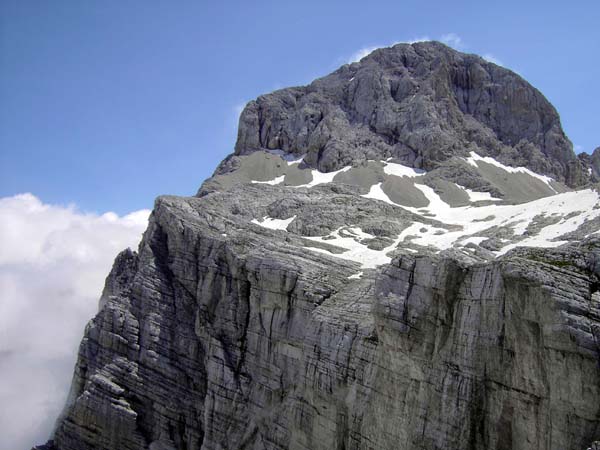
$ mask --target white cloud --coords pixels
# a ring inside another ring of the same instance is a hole
[[[457,50],[461,50],[465,48],[465,46],[463,42],[461,37],[454,33],[448,33],[441,36],[440,41],[451,47],[452,47]]]
[[[583,151],[584,150],[583,146],[582,146],[578,144],[574,144],[574,151],[577,153],[579,153]]]
[[[422,36],[410,40],[404,41],[399,41],[392,45],[398,44],[396,43],[401,43],[414,44],[414,43],[430,41],[432,39],[428,36]]]
[[[397,41],[383,45],[371,46],[366,46],[356,51],[348,58],[347,63],[352,63],[358,61],[378,48],[393,46],[400,43],[404,43],[411,44],[419,42],[423,42],[432,40],[429,36],[425,35],[424,36],[413,38],[413,39]],[[438,40],[458,50],[462,50],[467,47],[461,37],[455,33],[448,33],[441,36]]]
[[[351,55],[348,59],[348,63],[351,64],[351,63],[359,61],[366,56],[376,49],[381,47],[379,46],[372,46],[370,47],[364,47],[358,50]]]
[[[363,58],[368,55],[375,50],[379,48],[386,47],[390,47],[400,43],[412,44],[414,43],[428,41],[431,39],[426,36],[422,36],[410,40],[400,41],[396,41],[390,44],[381,45],[375,46],[366,46],[360,49],[355,52],[348,58],[347,63],[350,64],[359,61]]]
[[[500,66],[504,66],[504,64],[498,58],[493,55],[489,53],[486,53],[482,55],[482,58],[489,62],[493,63]]]
[[[242,102],[244,103],[239,103],[233,106],[230,111],[227,121],[231,131],[233,132],[232,135],[234,139],[237,134],[239,124],[239,120],[242,112],[246,106],[247,102]]]
[[[245,107],[247,102],[243,103],[240,103],[234,106],[233,108],[233,112],[235,116],[236,122],[236,126],[242,112]]]
[[[347,60],[348,64],[359,61],[370,53],[379,48],[390,47],[400,43],[411,44],[433,40],[429,36],[425,35],[424,36],[413,38],[413,39],[397,41],[391,43],[373,46],[366,46],[361,48],[352,54]],[[455,33],[448,33],[441,36],[438,40],[458,50],[462,50],[466,48],[462,38]]]
[[[46,440],[65,401],[76,356],[76,351],[86,323],[95,313],[105,278],[117,253],[127,247],[135,248],[147,223],[149,210],[142,210],[120,217],[113,213],[99,215],[82,213],[72,206],[67,207],[47,205],[31,194],[24,194],[0,199],[0,380],[0,450],[27,449]]]

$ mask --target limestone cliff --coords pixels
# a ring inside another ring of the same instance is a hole
[[[159,197],[138,251],[122,251],[108,276],[97,316],[88,324],[80,349],[69,401],[47,449],[69,450],[108,449],[130,450],[287,449],[559,450],[588,448],[600,435],[600,199],[593,184],[596,165],[574,155],[556,113],[543,96],[515,74],[472,55],[463,55],[438,43],[422,43],[377,50],[357,64],[347,65],[306,87],[281,90],[250,103],[241,116],[235,154],[228,157],[194,197]]]

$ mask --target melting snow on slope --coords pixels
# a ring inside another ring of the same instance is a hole
[[[366,238],[373,238],[374,236],[364,232],[359,228],[340,228],[326,237],[305,237],[305,239],[337,246],[347,250],[344,253],[336,254],[324,249],[315,247],[309,247],[310,250],[322,253],[343,259],[355,261],[361,263],[362,268],[374,268],[380,265],[389,263],[392,259],[386,254],[395,249],[402,238],[401,234],[391,245],[381,250],[374,250],[359,242]]]
[[[283,176],[276,177],[275,179],[267,181],[258,181],[252,180],[251,183],[256,184],[263,184],[276,185],[281,183],[284,181],[285,175],[281,175]]]
[[[456,184],[459,188],[465,191],[469,197],[470,202],[485,201],[502,201],[502,199],[493,197],[489,192],[482,192],[474,191],[463,186]]]
[[[312,178],[312,182],[302,185],[296,186],[294,187],[301,188],[305,187],[308,188],[318,185],[332,182],[334,177],[338,174],[350,170],[352,166],[348,166],[333,172],[326,172],[328,173],[321,172],[315,169],[311,170]]]
[[[393,205],[400,206],[390,200],[388,196],[382,189],[382,182],[379,183],[372,186],[367,194],[360,196],[367,198],[379,200]]]
[[[415,221],[400,234],[393,244],[380,251],[370,249],[360,241],[374,237],[357,228],[340,228],[327,237],[306,237],[306,239],[333,245],[347,250],[339,255],[321,248],[309,248],[313,251],[324,253],[331,256],[359,262],[363,268],[373,268],[389,262],[388,253],[396,248],[402,242],[442,250],[458,245],[478,244],[495,235],[495,227],[512,228],[513,236],[504,241],[506,245],[495,253],[500,255],[518,246],[555,247],[568,241],[557,239],[561,236],[577,230],[584,222],[600,217],[600,209],[596,209],[599,199],[598,194],[590,189],[581,191],[563,193],[517,205],[498,205],[451,207],[431,187],[417,183],[413,185],[422,192],[429,202],[425,208],[411,208],[394,203],[382,189],[382,183],[376,183],[363,197],[382,201],[405,209],[423,217],[423,222]],[[525,168],[506,167],[492,158],[480,156],[473,152],[467,162],[477,167],[479,161],[491,164],[511,173],[525,173],[542,181],[551,188],[552,178],[537,174]],[[387,175],[415,178],[422,176],[425,172],[395,163],[385,162],[384,171]],[[312,182],[297,187],[310,187],[331,182],[337,174],[348,171],[352,168],[348,166],[334,172],[324,173],[311,169]],[[257,225],[276,230],[284,230],[297,216],[287,219],[275,219],[265,216],[261,221],[251,220]],[[487,192],[478,192],[456,185],[467,193],[471,202],[490,201],[500,201]],[[525,236],[526,232],[535,219],[535,236]],[[281,183],[285,176],[281,176],[267,182],[258,182],[273,185]],[[445,225],[435,226],[427,223],[433,219]],[[447,224],[456,229],[447,229]],[[406,248],[409,252],[415,249]],[[295,164],[298,160],[287,164]]]
[[[363,271],[361,271],[357,273],[349,276],[346,278],[351,279],[360,279],[363,275]]]
[[[296,164],[299,164],[303,159],[305,155],[301,155],[299,156],[288,153],[280,149],[275,149],[273,150],[268,150],[266,151],[270,154],[277,155],[279,156],[287,162],[288,166]]]
[[[546,184],[552,191],[557,192],[550,183],[556,181],[550,177],[543,175],[538,174],[525,167],[515,167],[507,166],[501,163],[493,158],[489,157],[483,157],[472,151],[470,153],[470,157],[464,159],[470,164],[475,167],[478,167],[478,160],[495,166],[507,172],[512,173],[524,173],[538,179]]]
[[[446,224],[460,226],[462,230],[450,231],[417,222],[403,232],[403,234],[411,228],[415,231],[411,242],[418,245],[434,247],[441,250],[450,247],[459,241],[463,244],[469,242],[478,243],[484,240],[481,236],[474,236],[494,226],[501,226],[513,228],[516,237],[523,235],[536,216],[552,216],[557,214],[562,217],[557,223],[542,227],[536,235],[506,246],[496,253],[503,254],[516,246],[556,247],[568,241],[553,240],[563,235],[574,231],[586,221],[600,216],[600,209],[594,209],[599,199],[598,194],[590,189],[559,194],[518,205],[491,205],[479,207],[470,206],[453,208],[442,200],[431,187],[415,183],[415,187],[423,192],[430,204],[425,208],[414,208],[397,205],[416,214],[423,215]],[[370,192],[362,197],[377,199],[394,204],[381,189],[381,183],[371,187]]]
[[[277,219],[266,216],[263,217],[262,221],[259,222],[257,219],[253,219],[251,222],[260,226],[271,229],[276,230],[281,230],[286,231],[288,226],[296,217],[296,214],[292,217],[287,219]]]
[[[482,242],[488,239],[488,237],[477,236],[474,236],[461,240],[461,244],[464,245],[471,243],[478,245]]]
[[[383,169],[385,174],[389,175],[393,175],[401,177],[410,177],[412,178],[422,176],[426,174],[425,170],[412,168],[401,164],[388,162],[384,162],[385,165]]]
[[[294,155],[288,155],[286,156],[288,157],[284,158],[287,162],[289,167],[290,166],[296,164],[298,164],[303,161],[305,155],[302,155],[298,157],[294,157]]]

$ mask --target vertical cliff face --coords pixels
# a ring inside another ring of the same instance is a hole
[[[353,449],[538,450],[585,449],[600,437],[600,201],[593,188],[571,193],[565,184],[570,162],[587,167],[573,155],[552,107],[515,74],[434,43],[384,49],[306,87],[280,91],[251,103],[242,116],[236,155],[228,158],[195,198],[159,197],[138,252],[121,252],[107,280],[98,315],[89,323],[81,345],[70,398],[48,448],[63,450]],[[433,148],[443,134],[454,143],[440,153]],[[460,111],[462,116],[439,118],[443,112]],[[475,131],[453,127],[456,120]],[[498,95],[511,97],[503,107]],[[487,153],[481,150],[485,142],[493,143]],[[401,106],[390,106],[388,95]]]
[[[129,252],[120,255],[108,280],[103,309],[88,327],[81,349],[70,406],[54,439],[59,449],[112,448],[273,448],[367,448],[542,449],[583,448],[597,435],[600,391],[598,357],[600,330],[600,303],[585,264],[586,252],[526,252],[495,262],[466,266],[451,258],[406,255],[395,259],[379,275],[349,283],[342,267],[338,269],[296,253],[281,241],[266,251],[249,240],[243,251],[205,230],[193,230],[188,221],[194,208],[202,208],[201,200],[160,200],[138,256]]]

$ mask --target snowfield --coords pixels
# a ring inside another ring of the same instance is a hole
[[[453,247],[481,244],[488,239],[495,239],[494,255],[499,256],[516,247],[557,247],[570,241],[564,236],[573,232],[587,222],[600,217],[600,196],[591,189],[558,193],[551,184],[555,182],[551,177],[537,174],[524,167],[509,167],[490,157],[483,157],[471,151],[469,158],[464,158],[470,166],[478,167],[483,163],[490,164],[509,173],[523,173],[545,183],[555,194],[532,201],[518,204],[493,204],[504,200],[493,196],[488,192],[478,192],[457,184],[456,186],[466,192],[471,204],[467,206],[453,207],[442,199],[431,187],[424,184],[421,177],[427,172],[387,161],[380,161],[385,175],[409,178],[416,189],[422,192],[428,202],[427,206],[418,208],[401,205],[392,201],[382,188],[383,182],[374,183],[362,197],[376,201],[381,201],[409,211],[424,219],[412,222],[394,239],[392,244],[381,250],[370,249],[363,241],[375,237],[363,232],[359,227],[341,227],[327,236],[303,237],[308,240],[338,247],[344,251],[340,253],[334,253],[320,247],[306,246],[309,250],[360,263],[361,268],[367,269],[388,263],[391,258],[388,254],[399,247],[414,253],[419,246],[438,252]],[[352,168],[348,166],[334,172],[324,173],[311,168],[312,182],[295,187],[310,188],[320,184],[331,183],[336,175]],[[276,219],[264,216],[261,220],[253,219],[252,223],[271,229],[287,231],[287,227],[297,216],[286,219]],[[285,176],[281,176],[269,181],[252,183],[275,185],[282,183]],[[299,163],[301,159],[280,155],[289,165]],[[592,226],[587,235],[600,232]],[[439,226],[430,225],[431,221],[440,222]],[[350,279],[362,276],[357,274]]]

